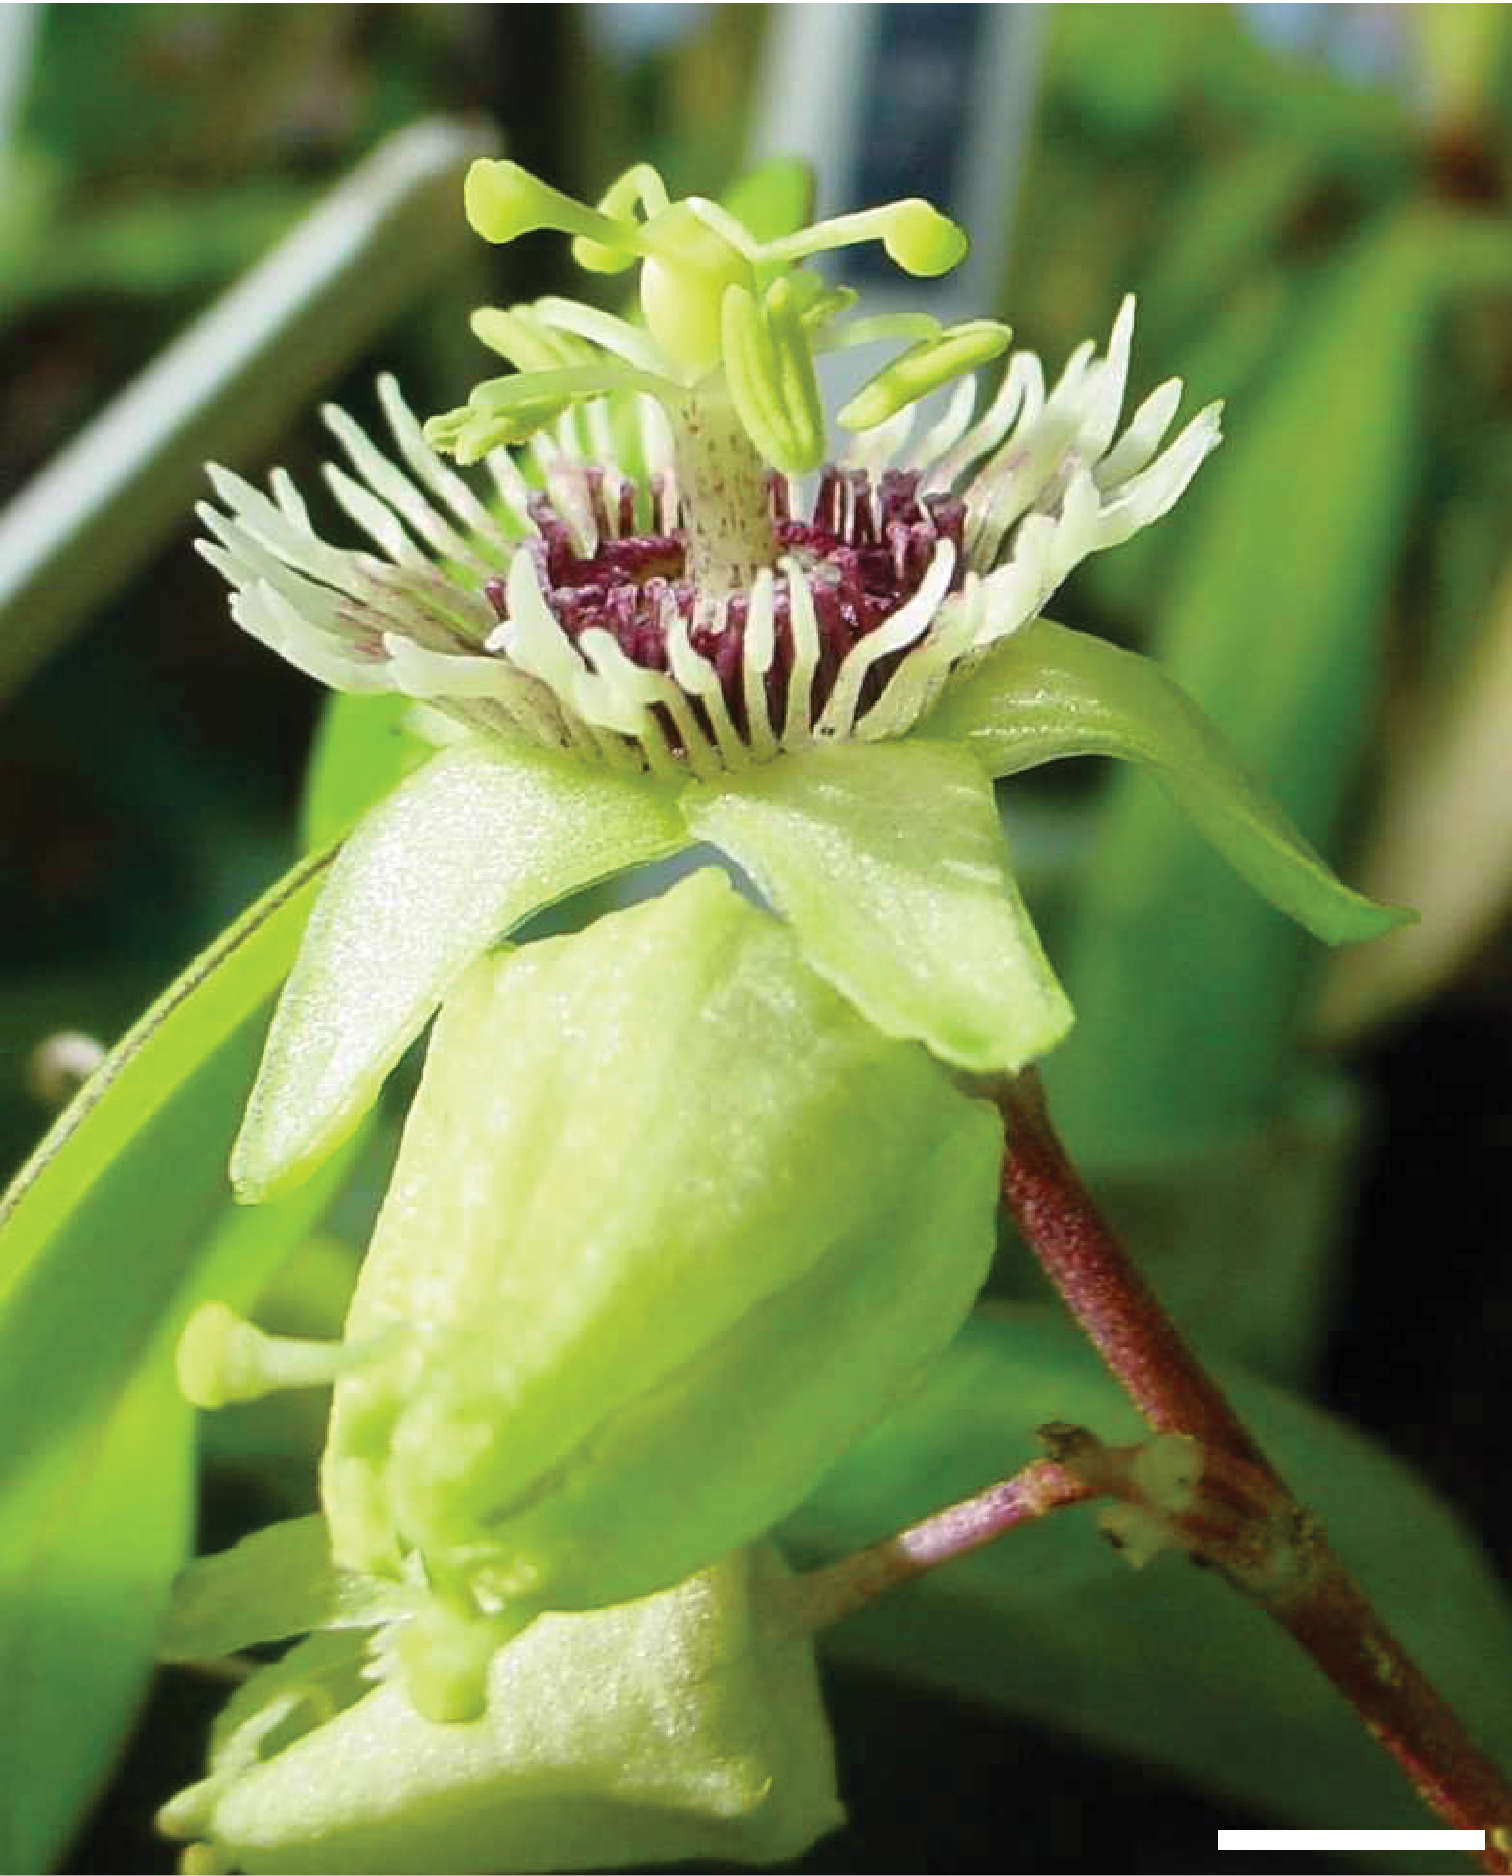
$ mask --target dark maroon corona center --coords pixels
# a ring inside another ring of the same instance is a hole
[[[651,531],[638,534],[636,490],[624,485],[611,515],[600,470],[589,470],[587,490],[599,536],[598,549],[588,558],[578,555],[569,529],[548,496],[533,496],[528,509],[540,535],[531,543],[545,600],[565,633],[575,642],[590,628],[606,629],[632,663],[651,671],[668,672],[667,619],[671,609],[686,623],[693,649],[712,667],[738,733],[749,733],[744,690],[744,640],[751,602],[748,590],[709,596],[686,577],[686,536],[666,510],[659,477],[652,480],[648,503]],[[951,589],[959,588],[964,570],[965,505],[957,496],[918,493],[919,475],[889,470],[875,483],[867,471],[823,470],[809,521],[790,518],[785,478],[768,478],[775,560],[792,557],[802,567],[812,599],[819,649],[810,696],[811,720],[821,713],[848,652],[914,597],[943,539],[957,550]],[[789,576],[774,569],[774,656],[764,679],[770,721],[782,723],[795,659]],[[864,682],[859,708],[871,707],[908,651],[906,647],[877,660]],[[508,619],[505,581],[495,578],[484,589],[498,618]]]

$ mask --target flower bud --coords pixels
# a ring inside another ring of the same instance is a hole
[[[170,1800],[158,1817],[162,1830],[194,1840],[185,1867],[263,1871],[548,1871],[666,1864],[692,1858],[770,1865],[792,1859],[841,1821],[831,1744],[808,1637],[782,1624],[781,1562],[765,1550],[737,1553],[679,1586],[635,1603],[587,1614],[545,1616],[491,1664],[485,1713],[468,1724],[439,1724],[418,1714],[396,1683],[372,1688],[361,1678],[362,1644],[350,1634],[317,1636],[243,1684],[216,1725],[208,1776]]]
[[[598,1608],[659,1592],[757,1538],[791,1510],[956,1332],[984,1277],[993,1246],[1000,1136],[994,1110],[964,1093],[922,1046],[886,1038],[804,963],[793,936],[711,869],[584,932],[480,959],[446,1000],[341,1342],[317,1352],[210,1318],[190,1323],[186,1364],[202,1400],[244,1398],[266,1384],[334,1383],[321,1487],[333,1567],[349,1584],[404,1586],[408,1611],[391,1625],[388,1661],[415,1706],[436,1720],[467,1721],[480,1710],[490,1662],[545,1610]],[[235,1644],[309,1627],[309,1617],[280,1623],[273,1597],[265,1621]],[[222,1349],[236,1372],[213,1372]]]
[[[708,870],[647,905],[475,966],[445,1005],[346,1327],[346,1345],[387,1351],[338,1377],[321,1483],[336,1564],[343,1569],[394,1575],[418,1557],[434,1590],[493,1623],[500,1642],[541,1609],[601,1606],[660,1590],[761,1534],[805,1496],[825,1470],[955,1332],[983,1280],[992,1246],[999,1139],[991,1109],[968,1098],[921,1048],[885,1039],[803,964],[791,936]]]

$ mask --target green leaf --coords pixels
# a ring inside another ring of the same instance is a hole
[[[633,864],[670,854],[687,842],[667,794],[652,783],[531,749],[471,741],[446,751],[413,775],[360,824],[336,863],[277,1011],[231,1171],[241,1197],[256,1199],[305,1176],[354,1126],[383,1079],[469,962],[523,920],[569,893]]]
[[[92,1427],[80,1428],[20,1475],[6,1478],[0,1500],[0,1598],[0,1671],[6,1678],[6,1802],[0,1809],[0,1870],[31,1873],[51,1867],[110,1767],[146,1687],[166,1585],[185,1554],[192,1532],[192,1426],[166,1362],[139,1370]]]
[[[684,801],[689,828],[736,859],[794,928],[807,960],[887,1035],[921,1040],[947,1060],[980,1073],[1017,1069],[1054,1046],[1068,1029],[1072,1015],[1018,895],[989,785],[971,756],[936,741],[822,746],[688,792]]]
[[[1041,618],[1012,637],[963,680],[951,685],[924,727],[927,735],[963,740],[993,776],[1006,776],[1069,756],[1106,755],[1146,764],[1180,807],[1251,886],[1326,942],[1341,943],[1374,937],[1410,920],[1412,914],[1379,905],[1344,885],[1232,753],[1225,739],[1157,663]]]
[[[809,165],[797,158],[780,156],[771,159],[740,177],[721,196],[722,205],[739,219],[758,242],[768,243],[796,232],[813,217],[814,178]]]
[[[329,848],[298,864],[187,968],[114,1049],[43,1140],[0,1203],[0,1312],[55,1234],[112,1164],[177,1090],[188,1070],[225,1041],[274,990],[290,965],[319,886],[336,854]]]
[[[339,1166],[289,1204],[251,1215],[231,1208],[224,1163],[255,1060],[267,1003],[290,958],[329,854],[300,865],[186,972],[122,1041],[45,1140],[0,1205],[0,1671],[13,1712],[27,1716],[8,1743],[9,1802],[0,1811],[0,1868],[39,1869],[52,1857],[106,1766],[144,1683],[167,1582],[183,1555],[189,1524],[192,1418],[172,1386],[171,1342],[185,1314],[207,1291],[248,1302],[328,1201]]]
[[[831,1634],[838,1656],[970,1697],[1080,1736],[1097,1747],[1168,1767],[1208,1792],[1299,1825],[1423,1825],[1427,1820],[1395,1766],[1292,1641],[1216,1577],[1167,1554],[1137,1573],[1103,1544],[1084,1510],[1059,1513],[878,1602]],[[1046,1307],[981,1311],[914,1398],[841,1463],[783,1533],[802,1556],[829,1556],[870,1541],[1004,1475],[1036,1455],[1035,1424],[1070,1419],[1113,1441],[1138,1437],[1138,1420],[1073,1326]],[[1512,1655],[1512,1613],[1482,1552],[1414,1474],[1349,1427],[1296,1397],[1240,1376],[1227,1377],[1233,1398],[1305,1501],[1323,1517],[1338,1551],[1429,1674],[1491,1752],[1512,1753],[1503,1663]]]
[[[365,812],[434,754],[434,747],[409,726],[416,707],[412,699],[398,692],[365,695],[337,693],[327,698],[306,771],[301,814],[302,843],[308,850],[344,837]]]

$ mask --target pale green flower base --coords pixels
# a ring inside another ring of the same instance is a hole
[[[216,1724],[209,1776],[165,1806],[160,1821],[172,1834],[195,1838],[193,1866],[247,1871],[500,1872],[655,1866],[696,1857],[768,1867],[788,1861],[842,1821],[830,1738],[808,1636],[766,1632],[785,1572],[772,1551],[742,1552],[672,1591],[590,1615],[547,1615],[494,1660],[486,1715],[470,1723],[441,1724],[421,1718],[394,1682],[364,1692],[352,1673],[362,1646],[353,1634],[319,1636],[244,1685]],[[338,1657],[324,1674],[300,1675],[319,1653]]]

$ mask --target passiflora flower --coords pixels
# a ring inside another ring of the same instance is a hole
[[[348,1132],[391,1066],[476,956],[542,907],[605,875],[708,841],[742,866],[793,930],[809,963],[881,1030],[976,1074],[1014,1072],[1062,1038],[1072,1013],[1020,902],[992,796],[992,778],[1077,753],[1147,761],[1230,859],[1279,905],[1330,942],[1377,934],[1398,917],[1340,885],[1156,666],[1038,616],[1072,567],[1164,514],[1219,438],[1214,406],[1166,443],[1181,386],[1161,385],[1120,428],[1133,318],[1126,302],[1104,355],[1085,344],[1050,389],[1033,354],[1012,352],[995,393],[979,398],[975,374],[1009,347],[1008,329],[988,320],[945,329],[926,315],[852,316],[851,299],[804,264],[821,250],[875,238],[905,271],[938,274],[961,258],[965,236],[926,203],[910,199],[766,240],[704,198],[671,201],[654,169],[637,165],[589,209],[506,162],[479,162],[468,177],[467,213],[490,240],[554,227],[590,271],[638,269],[642,325],[558,297],[476,314],[475,331],[518,368],[422,429],[391,382],[381,387],[397,463],[339,411],[328,416],[353,470],[331,470],[331,488],[378,553],[324,542],[288,477],[275,474],[272,498],[219,471],[204,552],[232,583],[237,621],[323,681],[350,691],[402,691],[450,719],[459,736],[365,818],[337,861],[280,1005],[232,1169],[242,1196],[258,1197],[306,1173]],[[815,356],[851,344],[902,347],[837,415],[853,440],[829,466]],[[917,400],[955,381],[946,415],[916,437]],[[485,468],[475,488],[437,453]]]
[[[334,1386],[318,1517],[276,1527],[186,1576],[169,1652],[204,1655],[315,1631],[232,1701],[204,1781],[170,1805],[166,1825],[251,1868],[576,1867],[655,1856],[794,1854],[834,1813],[807,1657],[752,1616],[749,1565],[726,1562],[783,1517],[956,1332],[984,1277],[992,1246],[1002,1134],[970,1078],[1015,1072],[1061,1039],[1071,1012],[1019,899],[992,794],[993,778],[1074,753],[1147,761],[1210,836],[1275,901],[1331,941],[1373,934],[1396,918],[1338,883],[1156,667],[1038,616],[1073,565],[1165,513],[1218,439],[1216,408],[1165,442],[1181,391],[1163,385],[1120,427],[1133,309],[1124,305],[1105,354],[1083,346],[1052,388],[1022,351],[981,398],[974,374],[1009,350],[1002,325],[864,316],[804,264],[823,249],[876,238],[907,272],[941,273],[965,251],[961,231],[922,201],[905,201],[768,239],[700,197],[678,202],[640,165],[590,210],[503,162],[470,173],[467,212],[489,239],[559,228],[590,271],[639,269],[640,325],[558,298],[478,314],[475,329],[517,369],[422,428],[389,381],[380,388],[399,463],[338,411],[329,419],[352,465],[329,480],[378,553],[327,544],[281,472],[269,497],[220,472],[205,551],[232,583],[237,621],[337,689],[402,692],[448,725],[436,754],[360,821],[335,863],[279,1007],[232,1167],[243,1198],[302,1177],[337,1145],[439,1006],[423,1078],[340,1344],[270,1338],[213,1304],[191,1319],[179,1356],[185,1392],[207,1406],[318,1381]],[[758,910],[712,869],[569,938],[502,946],[529,916],[598,879],[705,842],[745,869],[772,909]],[[831,346],[901,348],[837,415],[852,443],[831,463],[814,359]],[[915,438],[918,400],[955,382],[945,415]]]
[[[624,1606],[583,1614],[545,1616],[491,1664],[485,1710],[468,1724],[439,1724],[418,1713],[397,1684],[372,1684],[358,1630],[319,1633],[240,1687],[215,1725],[207,1776],[164,1806],[160,1826],[192,1843],[183,1867],[194,1870],[403,1872],[572,1870],[734,1859],[766,1867],[789,1861],[841,1821],[830,1738],[819,1694],[811,1641],[786,1621],[781,1563],[768,1548],[734,1554],[675,1588]],[[196,1608],[183,1605],[173,1639],[190,1644],[213,1631],[212,1611],[267,1594],[268,1568],[254,1541],[222,1561],[222,1578]]]

